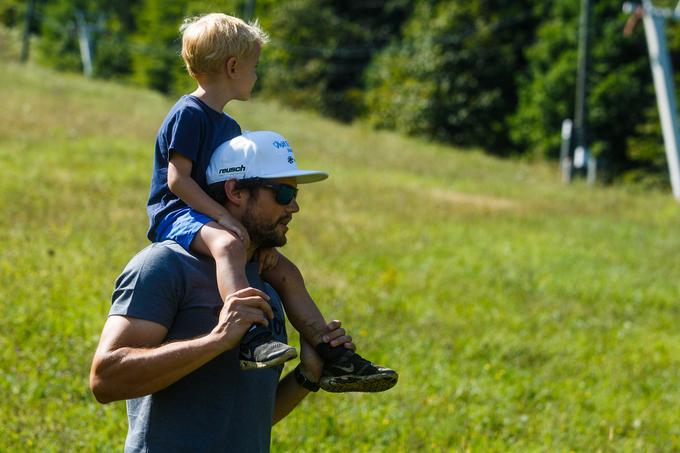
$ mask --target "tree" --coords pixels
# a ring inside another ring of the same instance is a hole
[[[94,54],[93,60],[94,74],[103,77],[112,77],[123,76],[131,72],[131,52],[129,36],[134,30],[133,12],[139,0],[120,0],[116,2],[110,2],[103,0],[55,0],[45,4],[40,15],[40,38],[38,47],[40,61],[61,70],[82,71],[76,14],[81,13],[91,30],[91,49]]]
[[[507,154],[511,152],[508,121],[517,104],[517,78],[524,70],[526,63],[522,50],[532,39],[543,8],[534,6],[531,1],[506,2],[491,0],[476,0],[467,2],[439,1],[421,2],[405,27],[402,38],[394,42],[373,60],[367,73],[366,102],[369,120],[378,127],[395,128],[410,134],[423,135],[460,145],[481,146],[496,154]]]
[[[185,18],[192,17],[216,11],[224,12],[228,14],[238,14],[242,7],[241,2],[235,0],[209,1],[171,0],[144,0],[137,16],[138,29],[133,38],[135,50],[133,66],[134,80],[141,84],[165,93],[170,93],[174,95],[193,89],[194,82],[188,75],[181,57],[181,35],[179,29]]]
[[[403,0],[351,2],[336,0],[296,0],[277,3],[269,15],[268,28],[272,37],[272,43],[265,51],[263,59],[263,85],[266,92],[274,94],[292,106],[313,108],[327,115],[343,120],[352,120],[362,109],[363,73],[374,53],[384,47],[397,32],[411,9],[410,2]]]

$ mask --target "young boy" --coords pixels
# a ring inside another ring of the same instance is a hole
[[[256,70],[261,48],[269,39],[256,23],[247,24],[240,19],[223,14],[213,13],[185,22],[182,28],[182,56],[189,73],[197,82],[197,89],[189,95],[182,96],[167,115],[157,135],[154,167],[147,210],[150,218],[149,239],[156,242],[172,239],[188,250],[210,256],[215,260],[219,293],[224,301],[229,294],[249,286],[245,275],[247,232],[226,210],[206,193],[206,170],[214,150],[221,144],[241,134],[241,128],[235,120],[222,111],[230,100],[248,100],[257,77]],[[280,294],[292,324],[317,350],[326,363],[320,387],[328,391],[382,391],[391,388],[397,382],[397,374],[392,370],[374,365],[349,349],[340,346],[332,347],[325,341],[326,323],[307,291],[300,273],[296,266],[275,250],[269,249],[259,252],[259,261],[264,264],[264,277]],[[253,325],[241,342],[241,365],[244,370],[278,365],[296,356],[295,348],[273,340],[271,333],[265,326]]]

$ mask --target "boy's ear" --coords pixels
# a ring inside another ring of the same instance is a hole
[[[237,61],[235,57],[231,57],[226,61],[225,66],[225,67],[227,74],[227,75],[231,77],[235,75],[236,71]]]

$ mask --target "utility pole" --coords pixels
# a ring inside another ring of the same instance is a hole
[[[21,63],[27,63],[29,55],[30,39],[30,29],[34,12],[35,0],[28,0],[26,12],[25,17],[25,21],[20,58]]]
[[[587,122],[587,98],[588,76],[588,67],[590,58],[590,47],[589,43],[590,37],[590,13],[591,11],[590,0],[582,0],[579,27],[578,63],[577,76],[574,119],[574,152],[572,162],[572,168],[580,169],[587,168],[588,181],[591,185],[595,180],[595,159],[591,157],[588,147]]]
[[[591,156],[588,147],[587,122],[587,104],[588,68],[590,57],[590,0],[581,0],[581,12],[579,22],[579,38],[574,118],[573,122],[569,119],[564,120],[562,126],[562,141],[560,153],[560,164],[563,183],[570,183],[575,170],[585,170],[588,184],[594,184],[596,177],[597,163],[595,158]]]
[[[677,6],[675,10],[654,7],[650,0],[643,0],[641,6],[625,3],[624,12],[633,13],[642,18],[647,42],[661,125],[673,194],[676,199],[680,200],[680,134],[678,124],[676,99],[671,62],[666,42],[665,29],[665,19],[680,19],[680,10]]]
[[[246,0],[245,2],[244,9],[244,13],[243,15],[246,21],[251,21],[253,18],[255,10],[256,4],[256,0]]]
[[[93,71],[91,45],[91,37],[89,25],[85,19],[85,17],[82,11],[76,8],[75,15],[77,25],[79,45],[81,57],[81,61],[83,66],[83,72],[86,77],[92,77]]]

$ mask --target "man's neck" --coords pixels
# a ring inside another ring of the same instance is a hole
[[[251,261],[256,252],[259,247],[252,245],[252,243],[251,243],[248,248],[247,251],[247,261]]]

